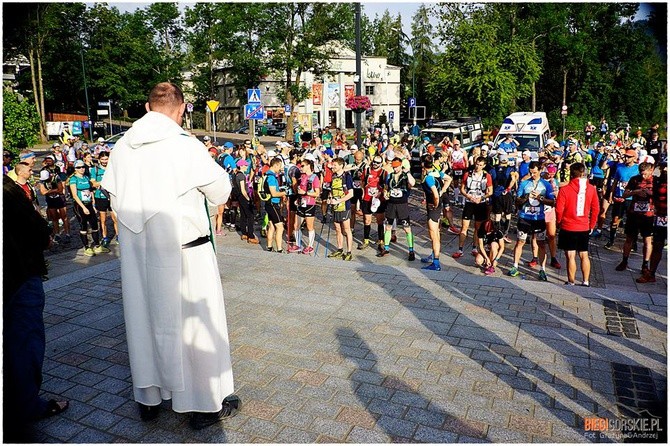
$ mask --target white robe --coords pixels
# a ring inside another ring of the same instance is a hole
[[[214,412],[220,410],[222,399],[233,392],[233,380],[222,287],[215,255],[211,242],[194,248],[181,249],[181,245],[211,233],[205,197],[214,204],[226,203],[231,190],[228,174],[213,161],[203,145],[196,139],[189,136],[173,121],[163,114],[151,111],[132,125],[113,150],[101,185],[110,192],[113,207],[118,214],[124,313],[135,400],[146,405],[158,405],[162,399],[172,399],[173,410],[180,412]]]

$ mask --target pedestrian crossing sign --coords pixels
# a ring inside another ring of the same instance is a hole
[[[260,104],[261,102],[261,93],[260,89],[248,89],[248,99],[247,103],[252,104]]]

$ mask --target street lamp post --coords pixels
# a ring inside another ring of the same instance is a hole
[[[361,85],[362,79],[361,52],[361,4],[357,2],[355,5],[355,23],[356,57],[356,95],[361,97],[362,91]],[[356,138],[356,145],[360,148],[362,143],[361,126],[361,113],[355,112]]]
[[[86,105],[87,111],[87,118],[89,130],[89,139],[93,140],[92,135],[92,131],[93,131],[90,111],[89,100],[88,96],[87,87],[85,68],[83,52],[83,44],[80,37],[80,50],[82,70],[83,81],[84,85]]]

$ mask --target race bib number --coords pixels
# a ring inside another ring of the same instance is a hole
[[[359,180],[354,180],[353,183],[353,187],[356,189],[361,189],[361,181]]]
[[[368,196],[369,194],[372,198],[373,197],[377,196],[378,192],[378,188],[376,187],[369,187],[368,190]]]
[[[667,227],[667,216],[657,216],[655,219],[655,226],[662,227]]]
[[[307,199],[306,197],[302,197],[300,201],[300,207],[307,207]]]
[[[653,155],[658,154],[658,150],[656,149],[652,149],[649,153]]]
[[[647,202],[635,202],[633,206],[633,211],[642,213],[649,212],[650,208],[650,204]]]
[[[390,190],[390,197],[395,198],[402,198],[403,194],[403,191],[400,189],[395,188]]]
[[[86,189],[79,192],[81,192],[81,201],[85,203],[91,202],[92,198],[92,195],[90,190]]]
[[[524,213],[530,215],[539,215],[541,210],[540,206],[526,206],[524,209]]]
[[[454,175],[459,176],[463,174],[463,171],[461,170],[454,170]]]
[[[326,190],[331,190],[332,188],[331,183],[323,183],[323,189]]]

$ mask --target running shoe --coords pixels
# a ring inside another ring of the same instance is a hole
[[[448,228],[448,232],[452,233],[453,234],[460,234],[460,228],[457,227],[452,225]]]
[[[267,236],[267,232],[265,228],[262,228],[260,232],[261,233],[261,237],[265,238]]]
[[[94,249],[89,247],[84,249],[84,254],[91,257],[96,255]]]
[[[602,236],[602,231],[598,229],[597,229],[593,231],[592,230],[591,237],[598,239]]]
[[[432,254],[426,257],[421,258],[421,263],[428,264],[433,262],[433,256]]]
[[[637,242],[634,242],[631,248],[631,252],[636,253],[637,253],[638,249],[638,247]]]
[[[397,237],[395,233],[393,233],[391,237],[391,242],[393,243],[397,242]]]
[[[243,241],[248,239],[248,236],[246,235],[242,235],[241,237],[241,241],[242,239]]]
[[[103,237],[102,242],[101,240],[101,245],[107,247],[109,246],[110,242],[110,241],[109,237]]]
[[[342,259],[345,261],[350,261],[352,260],[352,256],[351,252],[347,252],[349,253],[343,254]]]
[[[64,236],[65,238],[64,243],[70,243],[71,241],[71,235],[69,234],[65,234]]]
[[[408,255],[408,261],[414,261],[416,258],[415,253],[414,251],[410,251]]]
[[[520,273],[517,267],[513,267],[508,271],[507,275],[511,277],[515,277],[519,276]]]
[[[442,265],[433,263],[427,266],[421,268],[424,270],[441,271],[441,266]]]
[[[443,217],[443,218],[440,219],[441,226],[447,228],[451,226],[449,221],[448,219]]]
[[[495,273],[495,268],[493,266],[489,266],[484,272],[485,275],[491,275]]]
[[[590,287],[590,283],[588,282],[583,282],[582,281],[581,286],[586,287]]]
[[[247,239],[247,243],[256,245],[260,243],[260,240],[258,238],[254,237]]]
[[[567,281],[564,284],[564,285],[569,286],[575,286],[575,283]]]
[[[544,270],[540,270],[539,272],[538,279],[541,281],[548,281],[548,278],[546,273]]]
[[[607,242],[604,246],[605,249],[610,250],[614,250],[614,247],[612,242]]]
[[[528,266],[532,268],[536,267],[539,263],[539,259],[537,257],[533,257],[527,264]]]
[[[343,256],[343,250],[341,249],[337,249],[339,250],[334,251],[327,255],[328,258],[342,258]]]
[[[637,279],[636,280],[637,283],[642,283],[640,284],[649,283],[655,283],[656,281],[655,274],[653,274],[649,271],[647,269],[646,273],[643,273],[642,276]]]
[[[559,261],[555,258],[552,258],[551,261],[550,266],[551,266],[556,269],[561,269],[561,265]]]
[[[475,256],[478,254],[478,250],[475,248],[474,247],[471,251],[471,253],[474,257]]]
[[[463,256],[463,252],[459,250],[459,251],[456,252],[452,254],[452,258],[457,259],[462,257]]]
[[[358,244],[357,249],[359,250],[363,250],[369,247],[370,245],[370,241],[366,239],[362,242]]]
[[[382,248],[376,255],[378,257],[383,257],[391,253],[389,252],[391,251]]]
[[[100,245],[97,246],[93,248],[93,249],[96,254],[107,253],[111,252],[110,251],[110,249]]]
[[[506,234],[503,238],[504,242],[508,243],[512,243],[514,241],[507,235]]]
[[[236,230],[236,228],[234,224],[229,224],[228,226],[227,224],[228,231],[231,232],[235,232]]]
[[[287,248],[287,252],[290,253],[299,253],[303,250],[297,245],[291,245]]]
[[[626,260],[622,260],[615,268],[615,270],[620,272],[626,270],[628,265]]]
[[[302,251],[302,254],[306,254],[308,255],[313,253],[314,252],[314,248],[307,246],[309,247],[305,247]]]

